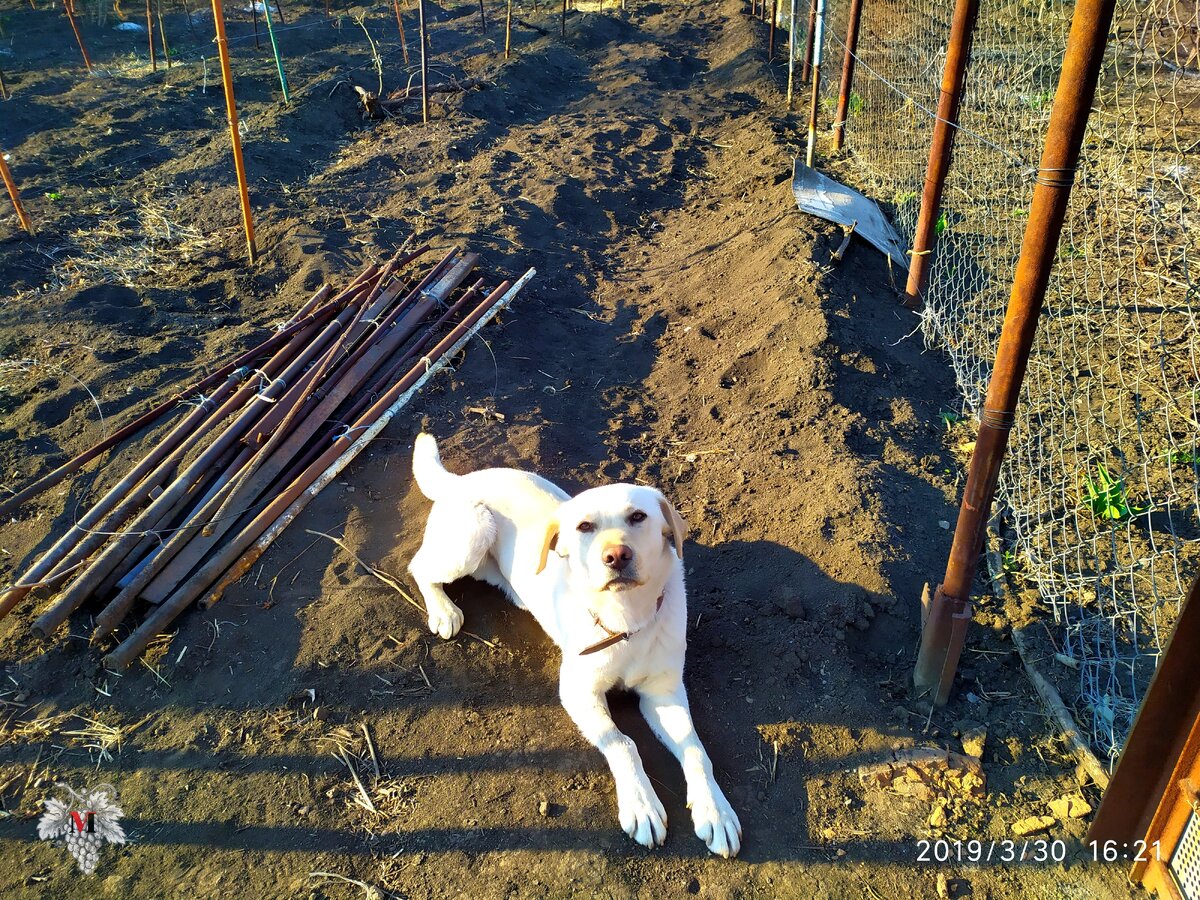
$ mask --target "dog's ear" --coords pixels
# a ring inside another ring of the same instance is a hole
[[[545,569],[548,556],[551,551],[556,551],[557,543],[560,531],[560,526],[557,515],[547,523],[546,530],[543,540],[538,564],[535,574],[539,574]]]
[[[670,527],[670,535],[672,536],[677,556],[681,561],[683,554],[683,546],[687,531],[687,524],[680,514],[666,498],[660,494],[659,501],[661,511],[664,518]]]

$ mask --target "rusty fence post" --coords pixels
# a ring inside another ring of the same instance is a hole
[[[428,68],[427,53],[428,41],[425,11],[425,0],[417,0],[418,14],[419,39],[421,52],[420,57],[422,109],[422,123],[428,123],[429,119],[428,86]]]
[[[75,36],[83,58],[87,72],[90,74],[93,72],[93,67],[75,18],[72,3],[68,0],[63,0],[64,9]]]
[[[775,44],[776,30],[779,13],[779,0],[773,0],[771,19],[769,29],[767,62],[772,62],[775,54]]]
[[[242,152],[225,26],[222,0],[211,0],[227,110],[227,117],[229,126],[242,215],[250,262],[257,262],[258,254],[250,206],[246,174]]]
[[[797,0],[790,0],[789,26],[788,71],[786,99],[786,109],[790,111],[793,106],[795,71],[795,62],[797,45],[796,34],[796,24]]]
[[[851,0],[846,40],[846,48],[843,63],[838,102],[834,125],[834,150],[841,150],[844,145],[845,126],[849,111],[849,105],[852,88],[863,0]]]
[[[1116,0],[1080,0],[1075,7],[1020,254],[971,461],[968,478],[944,578],[931,599],[926,592],[920,650],[914,672],[916,688],[931,692],[937,705],[946,703],[971,615],[970,592],[984,538],[988,516],[1047,287],[1053,267],[1114,10]]]
[[[825,9],[825,0],[816,0],[816,11],[815,27],[813,33],[813,52],[811,78],[811,100],[807,142],[806,163],[811,169],[814,161],[816,133],[819,110],[820,74],[823,52]]]
[[[35,235],[33,227],[21,201],[18,189],[7,164],[4,152],[0,150],[0,176],[3,180],[22,228],[31,236]]]
[[[905,291],[905,305],[915,309],[920,306],[928,280],[942,195],[951,160],[965,78],[979,6],[979,0],[957,0],[954,10],[937,111],[931,143],[917,226],[914,237],[909,270]]]
[[[817,15],[817,0],[810,0],[809,8],[808,29],[806,35],[805,53],[801,71],[801,83],[807,84],[811,76],[811,70],[814,47],[814,33]]]

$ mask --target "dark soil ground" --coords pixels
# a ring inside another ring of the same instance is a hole
[[[780,73],[763,63],[763,34],[734,0],[658,4],[569,15],[566,40],[517,29],[512,60],[503,61],[499,7],[481,36],[476,6],[431,7],[436,74],[487,78],[485,90],[439,96],[427,127],[412,113],[380,124],[362,121],[350,83],[378,88],[365,31],[345,13],[290,5],[281,35],[294,101],[282,107],[267,50],[255,51],[246,13],[232,10],[230,29],[262,262],[246,265],[207,15],[166,11],[176,66],[150,73],[141,36],[80,16],[100,76],[84,77],[62,12],[4,1],[2,65],[11,90],[0,133],[40,234],[23,238],[11,213],[0,219],[0,472],[11,489],[92,443],[116,423],[258,339],[326,277],[340,283],[413,233],[439,247],[469,246],[492,271],[540,270],[517,304],[297,521],[246,580],[210,613],[190,612],[142,663],[119,675],[103,671],[84,640],[90,609],[44,646],[26,628],[45,598],[27,601],[1,626],[0,891],[6,897],[359,897],[364,891],[334,874],[400,897],[482,896],[935,897],[942,874],[952,895],[984,897],[1126,897],[1124,870],[1090,865],[1077,851],[1087,820],[1056,822],[1042,837],[1070,843],[1068,865],[919,863],[920,839],[1010,839],[1012,825],[1066,794],[1097,804],[1021,673],[1003,621],[984,597],[953,701],[937,711],[910,691],[921,586],[943,564],[956,512],[959,470],[938,414],[956,403],[948,367],[924,349],[877,253],[856,243],[839,267],[828,263],[841,234],[797,212],[788,185],[801,131],[780,109]],[[624,698],[613,698],[619,722],[637,739],[672,821],[666,847],[645,852],[618,829],[610,775],[556,702],[557,652],[529,618],[477,583],[458,586],[466,630],[450,643],[430,636],[419,614],[316,531],[339,535],[365,560],[401,577],[419,540],[427,504],[409,480],[409,448],[421,426],[437,434],[450,469],[511,465],[536,470],[570,489],[626,479],[659,484],[689,519],[690,648],[687,682],[698,727],[746,830],[739,860],[711,859],[689,828],[681,774]],[[855,770],[901,747],[948,747],[974,726],[987,726],[985,799],[945,794],[945,824],[929,824],[937,804],[861,786]],[[56,783],[115,785],[131,842],[104,855],[93,885],[81,881],[64,849],[36,840],[40,804]],[[30,503],[0,529],[0,578],[14,579],[137,448]],[[377,7],[362,20],[380,52],[386,90],[408,81],[390,8]],[[364,809],[340,752],[363,778],[377,812]],[[519,17],[555,30],[551,9],[520,6]],[[380,765],[376,778],[360,725],[369,726]]]

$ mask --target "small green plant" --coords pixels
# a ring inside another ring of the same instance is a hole
[[[1019,570],[1019,562],[1012,552],[1006,550],[1002,552],[1002,568],[1005,573],[1011,575],[1017,574]]]
[[[1195,465],[1200,464],[1200,450],[1193,448],[1189,450],[1179,450],[1171,449],[1166,451],[1164,454],[1170,464],[1189,465]]]
[[[1028,210],[1023,207],[1013,207],[1010,212],[1010,213],[1013,218],[1022,218],[1028,216]]]
[[[1030,109],[1037,110],[1041,109],[1051,103],[1054,96],[1053,91],[1048,89],[1034,95],[1023,98]]]
[[[1084,477],[1085,502],[1089,505],[1095,515],[1104,521],[1123,521],[1132,515],[1135,510],[1129,506],[1124,479],[1114,479],[1105,465],[1097,463],[1097,478]]]
[[[941,212],[935,225],[935,230],[937,235],[940,236],[945,232],[948,226],[948,221],[945,212]]]
[[[61,200],[63,196],[60,192],[56,191],[45,192],[45,197],[50,200],[55,201]]]
[[[860,115],[865,108],[865,98],[857,92],[852,91],[849,98],[849,110],[852,115]]]
[[[918,192],[909,190],[911,191],[898,192],[893,199],[893,203],[898,207],[918,199]]]
[[[963,421],[961,416],[951,411],[942,410],[939,414],[940,421],[942,421],[947,432],[951,431],[953,427]]]

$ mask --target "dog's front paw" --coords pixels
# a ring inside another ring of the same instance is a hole
[[[692,812],[696,835],[705,843],[710,851],[725,858],[735,857],[740,850],[742,830],[738,817],[720,789],[716,788],[711,798],[693,803]]]
[[[428,605],[428,624],[431,631],[444,639],[449,639],[455,636],[463,624],[464,618],[462,611],[454,604],[448,600],[443,603]]]
[[[667,817],[664,807],[650,785],[648,783],[635,785],[626,791],[618,791],[618,812],[620,823],[624,831],[637,842],[648,848],[660,847],[665,841],[667,829]]]

